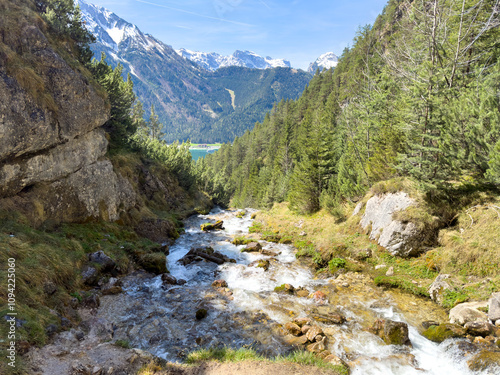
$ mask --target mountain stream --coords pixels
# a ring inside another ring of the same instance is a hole
[[[327,349],[345,361],[351,368],[351,374],[430,374],[434,375],[455,374],[472,374],[465,363],[468,358],[465,341],[450,339],[438,345],[421,336],[417,328],[425,320],[447,321],[447,316],[430,301],[394,291],[386,291],[374,286],[369,278],[361,274],[351,273],[324,279],[316,278],[312,271],[296,259],[293,246],[260,241],[263,248],[280,255],[273,256],[241,252],[245,245],[235,246],[230,242],[234,237],[247,235],[252,222],[250,209],[243,218],[237,218],[235,212],[216,209],[208,215],[193,216],[185,221],[185,231],[170,249],[167,261],[171,276],[188,281],[183,285],[164,285],[160,276],[155,277],[142,273],[134,274],[124,279],[124,293],[109,299],[102,298],[99,315],[115,323],[114,338],[130,341],[131,346],[141,348],[167,360],[181,362],[190,351],[214,346],[249,347],[264,355],[272,356],[289,353],[297,348],[286,343],[283,325],[295,318],[315,315],[341,314],[347,319],[342,325],[317,322],[327,337]],[[377,336],[367,331],[377,319],[389,319],[408,323],[412,347],[387,345]],[[197,261],[185,266],[178,261],[191,249],[208,246],[237,262],[219,265],[205,261]],[[306,289],[309,293],[302,297],[286,293],[276,293],[273,288],[286,283]],[[200,229],[200,223],[223,219],[225,230],[204,233]],[[270,261],[268,270],[248,265],[259,259],[266,259]],[[212,283],[216,278],[227,281],[227,288],[213,288]],[[206,317],[198,320],[195,313],[202,308],[207,311]],[[323,298],[311,298],[311,294],[321,290]]]

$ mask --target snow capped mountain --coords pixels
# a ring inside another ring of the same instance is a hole
[[[338,57],[332,52],[327,52],[319,57],[315,62],[310,64],[308,69],[308,73],[309,72],[314,74],[319,67],[320,71],[325,70],[323,69],[328,69],[336,67],[338,63]]]
[[[103,51],[107,57],[106,62],[114,67],[121,63],[124,78],[129,72],[134,86],[134,91],[146,110],[154,105],[155,110],[167,131],[165,139],[169,142],[188,139],[194,140],[200,143],[209,143],[230,141],[254,126],[255,122],[263,120],[264,114],[272,108],[274,102],[286,98],[297,98],[313,76],[305,72],[292,69],[265,69],[266,67],[281,66],[290,66],[290,62],[262,57],[250,52],[236,51],[232,56],[226,57],[215,54],[204,54],[183,50],[190,58],[180,56],[173,48],[150,35],[142,33],[138,27],[126,21],[105,8],[89,4],[84,0],[75,0],[81,9],[84,22],[89,31],[95,36],[96,40],[90,47],[95,57],[99,59]],[[237,69],[227,69],[221,73],[213,72],[218,66],[241,66]],[[191,59],[206,62],[202,67]],[[265,70],[263,71],[245,68],[246,66]]]
[[[87,29],[96,37],[96,42],[106,49],[112,50],[116,53],[110,53],[113,58],[120,60],[116,54],[123,50],[131,48],[137,48],[147,50],[157,49],[160,53],[168,53],[167,50],[171,48],[150,35],[142,33],[136,25],[129,23],[107,9],[88,3],[83,0],[76,0],[77,5],[81,8],[83,20]]]
[[[186,59],[190,60],[202,68],[210,71],[214,71],[223,67],[235,66],[244,67],[255,69],[265,69],[279,67],[292,67],[289,61],[282,59],[273,59],[270,57],[263,57],[251,51],[236,51],[230,56],[223,56],[216,53],[195,52],[183,48],[176,51],[178,54]]]

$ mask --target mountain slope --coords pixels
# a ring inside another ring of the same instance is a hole
[[[122,19],[115,14],[103,8],[78,0],[87,27],[96,38],[97,42],[91,46],[96,58],[104,51],[109,63],[115,67],[118,63],[123,64],[125,73],[130,73],[134,86],[134,91],[147,110],[153,105],[165,129],[167,142],[190,139],[195,142],[208,143],[232,141],[235,135],[240,135],[254,126],[255,122],[263,120],[265,114],[276,100],[297,98],[311,78],[310,74],[288,68],[257,70],[254,74],[251,69],[235,70],[229,69],[223,76],[236,75],[230,79],[223,82],[217,79],[220,75],[200,68],[192,62],[180,56],[169,46],[150,35],[142,33],[136,26]],[[233,107],[230,90],[234,92],[238,104]],[[240,98],[245,98],[245,103],[240,103]]]
[[[233,66],[244,67],[254,69],[266,69],[280,67],[287,68],[285,67],[291,68],[291,65],[289,61],[282,59],[274,59],[270,57],[263,57],[251,51],[236,51],[230,56],[223,56],[216,53],[195,52],[183,48],[175,51],[181,56],[193,62],[200,67],[207,70],[214,71],[220,68]]]

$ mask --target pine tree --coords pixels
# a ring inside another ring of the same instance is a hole
[[[147,125],[149,130],[149,134],[151,138],[158,140],[162,140],[165,135],[163,131],[163,124],[161,124],[159,120],[158,115],[157,116],[154,109],[154,105],[152,104],[151,106],[151,110],[149,119]]]

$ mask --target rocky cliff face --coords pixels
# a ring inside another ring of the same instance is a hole
[[[109,118],[109,106],[103,96],[79,70],[65,61],[44,35],[43,24],[32,24],[25,18],[20,18],[21,37],[9,37],[8,30],[3,30],[0,44],[0,208],[20,210],[37,226],[47,220],[73,222],[97,218],[115,220],[135,203],[135,194],[129,182],[114,172],[112,165],[105,157],[108,143],[103,130],[99,129]]]

